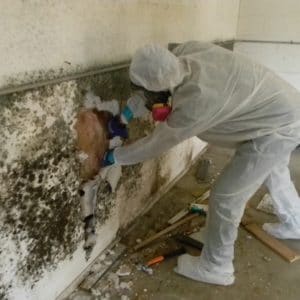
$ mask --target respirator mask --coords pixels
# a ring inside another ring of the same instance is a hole
[[[146,100],[146,101],[145,105],[148,110],[151,111],[153,120],[161,122],[165,121],[172,110],[172,108],[170,104],[170,99],[171,93],[168,91],[157,92],[149,91],[143,88],[132,83],[131,82],[131,87],[132,91],[142,91]]]

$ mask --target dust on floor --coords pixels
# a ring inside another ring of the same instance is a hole
[[[196,299],[249,300],[271,299],[276,300],[300,300],[300,285],[298,284],[300,276],[300,261],[289,264],[240,227],[239,234],[235,247],[235,272],[236,280],[234,285],[227,287],[216,286],[197,282],[181,277],[173,272],[176,262],[176,258],[172,258],[154,266],[152,275],[145,273],[139,269],[138,264],[147,261],[159,254],[168,252],[168,250],[177,246],[170,236],[166,239],[162,239],[137,252],[131,252],[132,247],[138,242],[165,228],[168,220],[183,208],[196,200],[191,192],[208,189],[232,155],[231,151],[218,148],[211,148],[205,153],[204,157],[212,160],[208,183],[199,183],[195,178],[197,164],[167,193],[143,216],[138,219],[134,228],[122,241],[130,249],[117,264],[113,266],[89,292],[78,291],[69,299],[113,299],[126,300],[130,299],[145,300],[192,300]],[[267,221],[275,221],[274,217],[265,213],[257,211],[255,208],[266,191],[262,187],[249,202],[249,211],[257,223],[261,224]],[[291,163],[292,176],[299,191],[300,185],[300,150],[293,155]],[[180,230],[185,232],[197,227],[197,223],[183,225]],[[299,249],[299,242],[289,242],[290,245]],[[192,254],[199,255],[199,251],[191,250]],[[122,269],[127,271],[120,276]]]

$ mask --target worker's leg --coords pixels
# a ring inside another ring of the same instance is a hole
[[[246,203],[268,176],[273,168],[282,161],[286,161],[286,157],[292,150],[291,142],[285,143],[276,136],[261,138],[247,143],[240,146],[232,160],[222,173],[213,189],[209,203],[209,214],[207,222],[207,231],[205,243],[200,259],[196,262],[197,259],[187,255],[180,257],[178,261],[178,265],[175,271],[180,274],[195,280],[217,284],[228,285],[233,283],[234,279],[232,262],[234,255],[234,243],[236,239],[238,227],[245,208]]]
[[[278,238],[285,239],[300,239],[300,199],[296,189],[292,181],[291,182],[290,172],[288,168],[288,159],[287,161],[275,167],[267,178],[265,184],[268,188],[273,200],[276,213],[279,219],[280,223],[268,223],[264,224],[263,229],[272,235]]]

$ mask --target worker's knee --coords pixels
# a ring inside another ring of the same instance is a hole
[[[232,223],[235,227],[239,225],[242,216],[248,199],[249,199],[256,189],[257,188],[247,189],[235,189],[233,183],[232,186],[227,186],[216,184],[216,186],[212,189],[210,198],[209,202],[210,208],[209,207],[210,214],[215,215],[211,217],[217,218],[215,217],[220,218],[226,222]]]
[[[221,180],[224,178],[220,178],[216,183],[212,189],[211,193],[211,197],[212,196],[223,199],[223,201],[226,201],[231,198],[239,195],[246,191],[249,187],[249,185],[240,184],[239,182],[239,178],[235,178],[237,179],[228,183],[228,180]]]

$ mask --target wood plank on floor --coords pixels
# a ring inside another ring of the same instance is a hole
[[[280,241],[274,238],[263,230],[257,224],[253,223],[249,223],[247,224],[243,224],[244,228],[249,232],[253,234],[256,238],[262,242],[279,255],[286,260],[291,263],[295,261],[300,259],[300,253],[298,253],[291,249]]]

